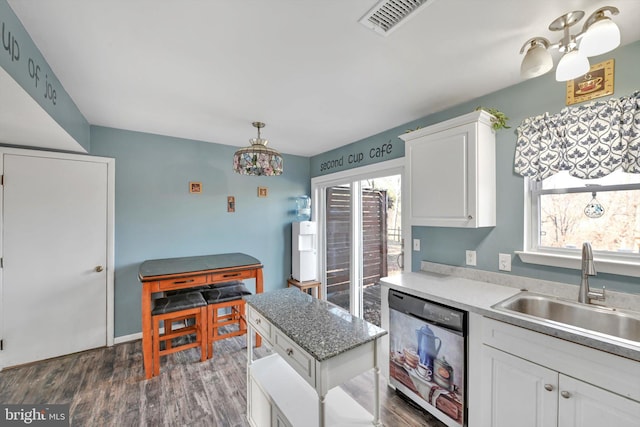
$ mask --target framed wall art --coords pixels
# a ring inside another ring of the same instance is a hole
[[[189,192],[192,193],[198,193],[196,194],[202,193],[202,183],[200,182],[189,182]]]
[[[268,195],[268,188],[266,187],[258,187],[258,193],[257,191],[258,197],[267,197]]]
[[[567,81],[567,89],[566,105],[570,105],[613,94],[614,92],[614,60],[612,59],[591,66],[589,72],[582,76],[576,79]]]

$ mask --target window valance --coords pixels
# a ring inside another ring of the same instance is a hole
[[[514,169],[517,174],[537,180],[541,180],[566,169],[572,176],[583,179],[592,179],[605,176],[618,169],[631,173],[640,173],[640,90],[630,96],[595,102],[580,106],[562,109],[560,113],[554,114],[545,113],[535,117],[526,118],[517,129],[517,140]]]

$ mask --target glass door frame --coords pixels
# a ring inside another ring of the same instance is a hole
[[[354,223],[359,225],[362,213],[361,202],[361,181],[393,175],[401,175],[402,183],[402,196],[404,200],[404,168],[405,164],[404,157],[357,168],[317,177],[311,179],[312,213],[312,220],[317,222],[318,230],[318,247],[317,256],[318,274],[322,289],[322,294],[326,300],[327,294],[326,253],[326,189],[333,186],[344,185],[349,185],[351,189],[351,236],[352,246],[350,256],[351,260],[350,279],[350,312],[357,316],[362,316],[362,295],[358,290],[362,288],[363,267],[362,262],[362,231],[360,227],[353,227]],[[409,242],[411,237],[411,231],[404,220],[407,216],[403,214],[401,219],[402,225],[402,237],[405,242]],[[411,271],[410,255],[405,255],[404,271]],[[405,250],[410,249],[405,244]]]

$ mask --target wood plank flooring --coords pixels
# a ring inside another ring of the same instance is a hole
[[[203,426],[230,427],[249,426],[246,417],[246,346],[244,336],[216,342],[214,359],[200,363],[197,348],[163,357],[160,376],[146,381],[142,364],[141,341],[136,341],[84,352],[10,369],[0,372],[0,402],[10,404],[70,404],[71,426]],[[410,405],[385,386],[381,385],[382,422],[387,427],[412,426],[444,427],[444,425],[419,408]],[[355,378],[343,388],[370,411],[373,394],[373,374],[367,373]],[[255,350],[257,356],[265,356],[269,351],[264,347]]]

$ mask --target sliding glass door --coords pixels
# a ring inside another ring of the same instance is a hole
[[[324,182],[312,181],[318,206],[315,210],[319,225],[321,280],[325,287],[327,300],[375,324],[380,324],[380,287],[378,282],[381,277],[401,273],[404,257],[402,246],[401,203],[401,168],[395,167],[346,177],[324,178]]]

